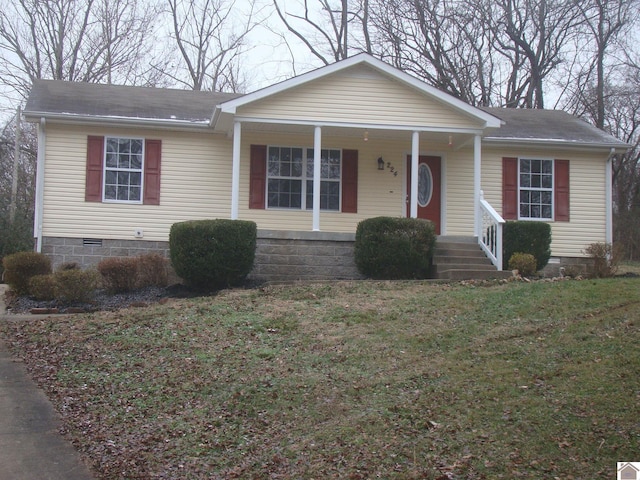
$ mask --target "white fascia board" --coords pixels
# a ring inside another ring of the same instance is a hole
[[[305,84],[315,80],[349,68],[359,64],[365,64],[405,84],[410,86],[463,113],[484,123],[483,128],[499,128],[502,123],[500,119],[488,113],[474,107],[460,100],[429,85],[424,82],[365,53],[362,53],[344,60],[317,69],[232,100],[223,103],[218,106],[222,113],[235,114],[238,107]],[[215,123],[217,114],[212,119]]]
[[[69,113],[31,112],[24,112],[25,119],[30,122],[38,122],[41,118],[58,123],[75,124],[79,123],[95,125],[121,126],[123,125],[144,127],[148,128],[183,129],[191,130],[195,129],[202,130],[208,130],[211,128],[208,120],[200,121],[195,121],[164,119],[137,118],[114,116],[102,116],[80,115]]]
[[[482,142],[488,144],[518,146],[528,147],[527,146],[543,147],[546,146],[565,148],[569,149],[574,148],[596,148],[605,150],[609,150],[613,149],[623,151],[627,151],[631,146],[627,144],[621,143],[593,142],[575,141],[570,140],[552,139],[513,138],[512,138],[483,137]]]
[[[482,128],[472,129],[473,128],[441,127],[417,125],[404,125],[371,123],[363,123],[310,120],[290,120],[237,116],[233,119],[242,123],[256,123],[276,125],[287,125],[308,126],[313,127],[317,126],[377,130],[411,131],[445,133],[450,134],[482,134]]]

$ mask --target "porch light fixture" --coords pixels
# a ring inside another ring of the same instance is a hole
[[[385,163],[382,157],[379,157],[377,160],[378,171],[379,170],[384,170]]]
[[[364,136],[363,140],[366,142],[368,141],[368,131],[366,130],[365,129]]]
[[[449,141],[448,146],[452,146],[453,142],[452,135],[449,135]]]

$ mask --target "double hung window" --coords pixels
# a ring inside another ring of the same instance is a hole
[[[144,140],[135,138],[106,137],[105,146],[104,179],[104,201],[142,203],[144,157]]]
[[[302,209],[313,209],[313,192],[314,148],[269,146],[267,160],[267,208]],[[335,211],[340,211],[341,175],[341,149],[321,149],[321,158],[320,207],[322,210]]]
[[[523,219],[534,219],[549,220],[553,219],[554,177],[554,161],[549,159],[541,159],[519,158],[519,217]]]

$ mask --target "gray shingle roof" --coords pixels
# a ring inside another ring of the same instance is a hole
[[[81,83],[52,80],[35,80],[25,108],[25,115],[36,116],[42,114],[56,115],[65,114],[87,117],[106,117],[149,120],[179,121],[194,123],[207,123],[211,120],[216,104],[241,96],[236,94],[183,90]]]
[[[626,144],[579,118],[559,110],[496,108],[481,107],[481,109],[501,119],[504,123],[501,127],[487,134],[484,138],[488,140],[522,141],[533,140],[572,144],[589,144],[625,148]]]
[[[218,104],[243,96],[240,94],[96,84],[70,82],[54,80],[35,80],[25,108],[25,115],[36,118],[40,116],[68,117],[125,120],[154,121],[188,124],[208,125]],[[571,145],[592,145],[625,148],[626,144],[580,119],[562,111],[546,110],[492,108],[484,107],[482,110],[502,120],[504,125],[486,134],[485,140],[510,142],[521,141],[560,143]]]

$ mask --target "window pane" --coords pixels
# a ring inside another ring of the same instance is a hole
[[[521,204],[520,207],[520,217],[523,218],[528,218],[530,217],[529,206],[528,204]]]
[[[553,174],[552,173],[553,162],[550,160],[544,160],[543,162],[542,169],[542,173],[549,175]]]
[[[107,153],[106,158],[106,167],[109,168],[113,168],[117,167],[117,163],[118,159],[117,155],[112,153]]]
[[[543,205],[542,208],[542,218],[551,219],[552,217],[552,209],[551,205]]]
[[[531,177],[531,182],[530,186],[533,188],[540,188],[541,186],[541,179],[539,175],[536,175],[532,174]]]
[[[292,152],[292,159],[291,176],[296,177],[302,177],[303,162],[302,153],[302,149],[298,148],[294,148]]]
[[[131,147],[130,149],[131,153],[139,155],[143,154],[142,153],[142,140],[138,139],[135,139],[131,140]]]
[[[129,176],[129,184],[132,186],[141,186],[141,177],[142,179],[141,173],[137,172],[131,172]]]
[[[520,162],[520,172],[523,173],[530,173],[531,171],[531,162],[530,160],[522,159]]]
[[[129,200],[128,195],[128,187],[126,186],[118,186],[117,189],[117,199],[120,200]]]
[[[142,167],[142,155],[131,155],[131,168],[136,169],[141,169]]]
[[[116,199],[116,186],[112,185],[107,185],[105,188],[105,199],[114,200]]]
[[[130,190],[129,200],[134,201],[140,201],[141,197],[141,188],[139,187],[131,187]]]
[[[552,188],[552,176],[550,175],[544,175],[542,178],[542,187],[545,188]]]
[[[114,138],[109,138],[108,137],[106,147],[107,145],[107,150],[106,148],[107,153],[117,153],[118,151],[118,140]]]

